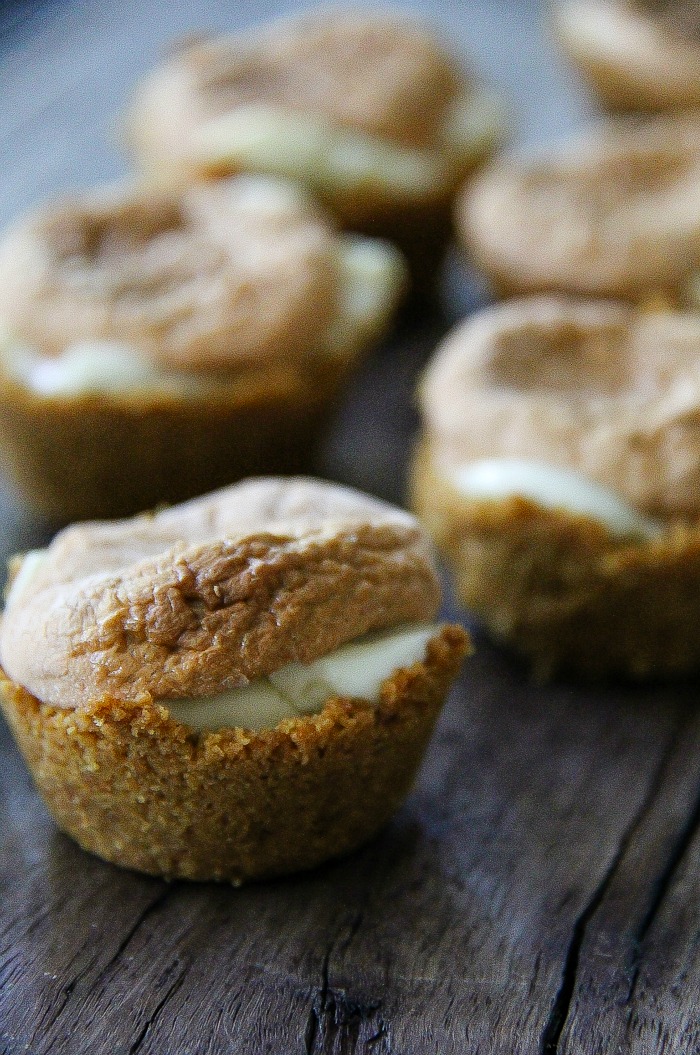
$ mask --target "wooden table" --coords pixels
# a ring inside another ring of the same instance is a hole
[[[700,837],[700,723],[696,686],[590,689],[568,685],[534,688],[514,661],[478,637],[478,646],[444,712],[413,795],[383,835],[352,858],[294,879],[241,889],[163,882],[116,869],[82,852],[51,823],[5,730],[0,733],[0,1052],[4,1055],[239,1055],[351,1055],[428,1055],[700,1052]],[[111,176],[120,164],[101,138],[136,72],[147,66],[160,42],[189,26],[237,24],[271,12],[272,3],[256,3],[245,15],[231,6],[83,1],[79,3],[25,3],[4,9],[0,26],[0,210],[6,218],[49,191]],[[419,370],[450,321],[480,300],[472,279],[453,268],[441,310],[408,313],[394,338],[370,360],[340,409],[318,471],[400,500],[414,419],[410,396]],[[488,0],[468,6],[456,2],[439,6],[443,22],[454,40],[472,39],[483,67],[519,101],[523,140],[535,140],[572,126],[584,113],[583,98],[546,50],[535,6],[523,0]],[[51,532],[4,495],[0,500],[3,554],[43,542]]]

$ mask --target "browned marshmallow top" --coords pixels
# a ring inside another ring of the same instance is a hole
[[[158,700],[213,695],[268,674],[294,661],[310,662],[368,631],[434,618],[440,598],[427,538],[411,515],[352,490],[312,480],[268,478],[247,481],[163,512],[111,523],[80,524],[64,530],[37,559],[32,554],[13,582],[0,628],[0,662],[10,677],[46,703],[71,708],[108,694],[125,700],[148,693]]]
[[[338,282],[337,237],[308,203],[290,191],[282,202],[278,190],[272,207],[266,199],[263,184],[245,178],[176,193],[121,188],[90,194],[38,211],[15,224],[0,245],[0,322],[14,337],[37,347],[44,354],[58,354],[75,341],[100,340],[124,342],[163,366],[187,369],[224,369],[271,358],[281,359],[315,349],[334,312]]]
[[[173,62],[188,74],[194,102],[203,118],[228,112],[245,102],[266,102],[304,114],[309,110],[323,114],[339,126],[353,128],[411,146],[426,146],[432,142],[446,109],[462,83],[460,72],[428,32],[398,14],[375,15],[367,12],[344,12],[337,10],[282,21],[248,37],[231,37],[194,44],[178,53]]]
[[[242,105],[263,104],[291,112],[323,116],[335,127],[351,129],[419,150],[442,144],[443,125],[451,103],[468,87],[463,72],[423,25],[397,12],[374,13],[358,10],[326,9],[279,21],[245,35],[206,39],[181,47],[145,81],[136,97],[129,121],[130,135],[157,145],[163,158],[187,158],[195,131],[208,121],[232,112]]]
[[[700,513],[700,315],[665,312],[652,314],[610,302],[591,302],[555,297],[515,300],[474,316],[451,333],[428,369],[422,385],[421,398],[431,452],[446,471],[482,459],[515,458],[577,470],[625,498],[640,511],[668,517],[697,517]]]
[[[623,124],[592,132],[575,143],[552,148],[541,158],[496,162],[486,170],[464,194],[459,206],[458,221],[464,238],[486,270],[509,289],[523,292],[552,290],[637,298],[659,291],[676,292],[700,263],[700,118],[688,117],[658,120],[637,127]]]

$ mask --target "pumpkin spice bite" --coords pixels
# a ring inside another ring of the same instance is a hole
[[[399,252],[380,240],[338,235],[330,221],[297,188],[276,179],[246,176],[209,186],[172,191],[126,187],[89,193],[41,209],[15,223],[0,243],[0,460],[27,503],[43,514],[64,519],[129,513],[159,502],[180,500],[256,471],[288,471],[307,464],[315,441],[339,391],[360,357],[386,330],[406,280]]]
[[[516,300],[481,313],[454,330],[429,366],[420,390],[424,427],[413,469],[413,506],[449,559],[461,601],[480,615],[495,636],[510,643],[531,662],[537,677],[565,671],[589,677],[620,675],[641,678],[684,674],[700,668],[700,321],[697,315],[672,312],[652,313],[615,303],[545,297]]]
[[[85,848],[118,864],[162,876],[240,881],[301,870],[348,852],[376,833],[391,817],[410,787],[446,693],[469,646],[462,628],[436,625],[439,588],[427,537],[409,514],[354,491],[303,478],[251,480],[160,513],[119,522],[77,525],[59,534],[48,549],[16,559],[0,631],[3,709],[36,783],[58,824]]]
[[[409,258],[418,286],[434,283],[436,266],[450,231],[450,206],[458,185],[498,146],[504,131],[502,108],[493,95],[476,85],[425,24],[400,12],[330,8],[274,22],[242,35],[196,40],[178,48],[145,78],[137,90],[124,125],[126,142],[146,175],[157,181],[205,179],[242,171],[268,172],[294,179],[311,189],[346,228],[394,239]]]
[[[660,298],[678,306],[698,307],[700,263],[700,118],[696,115],[652,119],[639,124],[620,121],[595,128],[571,140],[550,146],[534,155],[504,158],[487,167],[461,195],[457,205],[457,230],[464,246],[501,295],[555,291],[644,302]]]

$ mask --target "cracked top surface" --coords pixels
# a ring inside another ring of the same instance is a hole
[[[105,695],[131,700],[147,692],[157,699],[210,696],[272,672],[293,661],[310,662],[368,631],[435,618],[440,591],[427,538],[415,519],[403,511],[349,489],[304,478],[250,480],[163,512],[123,521],[79,524],[62,531],[38,558],[27,557],[14,578],[0,627],[0,660],[8,675],[45,703],[69,708]]]
[[[649,313],[611,302],[582,301],[561,297],[519,299],[479,313],[453,331],[428,368],[421,389],[421,402],[432,454],[447,470],[488,457],[519,458],[577,470],[616,492],[641,511],[664,517],[697,517],[700,513],[700,316],[673,312]]]
[[[186,150],[189,136],[203,122],[230,112],[240,105],[262,103],[301,113],[309,112],[325,116],[336,126],[357,130],[410,147],[425,148],[437,141],[449,105],[466,86],[464,73],[420,22],[398,12],[372,13],[366,10],[328,9],[280,20],[244,35],[199,40],[182,46],[151,74],[138,93],[128,124],[133,131],[137,125],[160,140],[166,153],[179,154]]]
[[[638,299],[659,291],[676,292],[700,264],[700,116],[657,119],[638,126],[621,123],[591,132],[572,143],[556,146],[536,158],[504,160],[491,164],[464,194],[459,205],[458,220],[464,240],[487,271],[508,289],[523,292],[554,290]]]
[[[15,338],[36,345],[45,355],[60,354],[70,343],[92,339],[131,343],[159,365],[184,369],[228,369],[254,361],[299,355],[314,351],[333,316],[338,292],[338,237],[302,195],[275,181],[254,177],[243,177],[223,183],[174,192],[119,187],[87,194],[31,213],[7,232],[0,246],[0,322]]]

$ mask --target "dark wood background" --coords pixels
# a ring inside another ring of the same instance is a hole
[[[53,827],[3,726],[0,732],[0,1052],[67,1055],[356,1055],[428,1055],[700,1052],[700,836],[700,723],[696,685],[590,689],[567,684],[534,688],[516,663],[478,636],[478,650],[448,702],[412,797],[382,836],[355,856],[299,878],[236,890],[212,885],[168,884],[110,867],[81,851]],[[48,193],[113,177],[123,169],[110,135],[131,83],[172,36],[190,29],[241,26],[282,9],[259,0],[244,9],[220,2],[28,2],[0,7],[0,217],[3,221]],[[407,311],[394,337],[370,359],[340,409],[318,468],[325,474],[400,501],[415,418],[411,402],[416,375],[451,322],[484,300],[474,278],[454,263],[446,274],[441,306]],[[572,129],[586,117],[586,99],[547,44],[542,10],[526,0],[435,1],[422,6],[511,99],[516,140],[531,144]],[[0,556],[43,542],[51,533],[2,491]],[[465,618],[448,600],[447,613]]]

